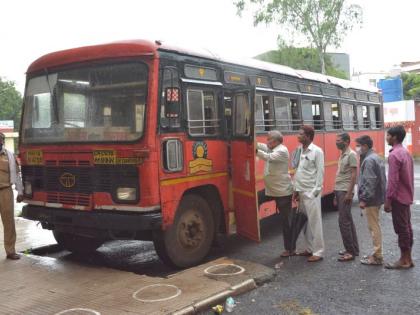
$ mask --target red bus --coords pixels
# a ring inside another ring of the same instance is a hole
[[[207,51],[193,51],[156,42],[137,40],[70,49],[45,55],[32,63],[28,69],[20,137],[20,153],[26,205],[23,210],[24,218],[40,221],[43,228],[52,230],[58,243],[69,250],[83,253],[94,250],[107,240],[118,239],[153,240],[158,255],[164,262],[177,267],[186,267],[199,263],[206,255],[218,235],[236,233],[252,240],[260,241],[260,220],[277,212],[273,202],[257,208],[257,191],[263,188],[263,163],[255,158],[255,141],[265,141],[268,130],[279,129],[285,135],[284,142],[291,153],[297,145],[296,134],[301,124],[312,124],[316,130],[315,143],[325,150],[325,180],[323,193],[327,207],[331,196],[339,153],[335,146],[336,133],[348,130],[353,138],[361,134],[370,134],[378,152],[383,155],[384,141],[381,96],[377,89],[359,86],[352,82],[259,61],[237,62],[220,58]]]

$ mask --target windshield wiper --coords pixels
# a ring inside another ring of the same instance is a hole
[[[46,78],[50,94],[52,101],[52,105],[54,113],[55,121],[57,125],[59,122],[59,118],[58,107],[55,90],[54,88],[54,93],[51,89],[49,78],[49,74],[47,68],[44,69],[44,70],[46,74]]]

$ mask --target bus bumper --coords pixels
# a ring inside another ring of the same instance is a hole
[[[25,205],[22,210],[22,218],[41,222],[43,229],[57,230],[79,234],[97,236],[113,239],[140,239],[135,235],[138,233],[161,229],[162,223],[162,216],[160,212],[146,213],[111,212],[101,211],[90,211],[72,210],[29,205]]]

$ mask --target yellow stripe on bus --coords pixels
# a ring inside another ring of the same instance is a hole
[[[244,190],[237,188],[233,188],[233,192],[236,193],[238,193],[245,196],[249,197],[254,198],[255,195],[256,197],[256,193],[254,192],[252,192]]]
[[[189,182],[204,180],[209,179],[213,179],[215,178],[227,176],[229,174],[226,172],[222,172],[220,173],[209,174],[203,175],[199,175],[191,176],[180,178],[163,180],[160,182],[161,186],[167,186],[172,185]]]

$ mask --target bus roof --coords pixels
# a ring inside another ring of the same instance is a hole
[[[96,45],[82,47],[59,51],[44,55],[33,62],[28,68],[27,73],[32,73],[53,67],[57,67],[72,63],[79,63],[97,60],[141,56],[157,56],[159,51],[166,51],[186,55],[200,57],[226,63],[243,66],[276,73],[323,83],[330,83],[345,88],[352,88],[377,93],[380,91],[376,87],[365,85],[355,82],[304,70],[296,70],[290,67],[266,62],[251,58],[240,60],[236,58],[223,58],[218,54],[209,50],[201,48],[190,49],[165,42],[146,40],[128,40]]]

